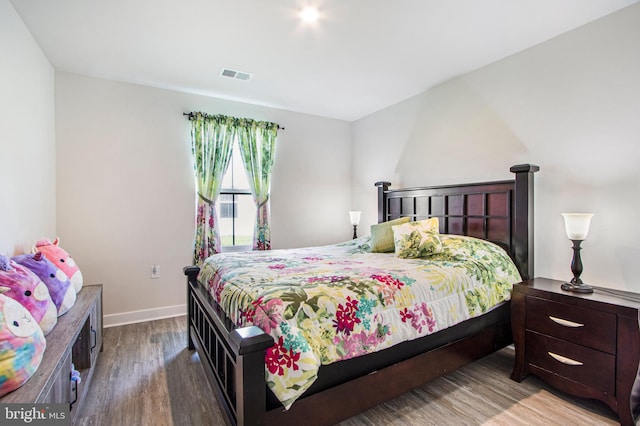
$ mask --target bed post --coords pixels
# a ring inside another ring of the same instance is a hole
[[[194,282],[195,284],[200,268],[197,266],[188,266],[183,268],[184,273],[187,277],[187,345],[189,350],[194,350],[195,348],[192,338],[191,333],[191,327],[189,326],[190,322],[193,317],[193,308],[191,300],[192,296],[189,283]]]
[[[378,224],[387,220],[387,206],[385,194],[391,184],[390,182],[383,181],[375,182],[375,186],[378,187]]]
[[[531,164],[522,164],[512,166],[510,170],[515,176],[514,236],[513,246],[514,256],[519,269],[520,274],[523,280],[534,278],[534,186],[533,174],[539,170],[539,166]]]
[[[233,331],[230,335],[230,341],[236,354],[235,380],[237,385],[236,390],[236,412],[238,425],[257,425],[265,423],[266,392],[265,373],[265,351],[274,345],[274,339],[256,326],[247,326]]]

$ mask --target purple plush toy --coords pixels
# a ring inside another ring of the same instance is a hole
[[[48,290],[45,284],[34,274],[28,269],[16,263],[4,255],[0,255],[0,292],[18,302],[28,310],[36,321],[40,326],[45,335],[53,329],[57,322],[57,310],[51,298]]]
[[[71,282],[64,272],[47,259],[40,251],[35,254],[25,254],[13,257],[12,260],[21,265],[27,268],[41,279],[48,288],[51,298],[57,309],[57,315],[59,316],[67,312],[74,304],[76,300],[76,294],[75,289]]]

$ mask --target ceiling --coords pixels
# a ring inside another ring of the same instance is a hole
[[[10,0],[52,65],[56,70],[224,98],[350,121],[360,118],[422,92],[440,83],[530,47],[634,3],[640,0],[192,0]],[[299,18],[300,9],[309,5],[317,6],[321,17],[315,24],[303,23]],[[223,67],[255,74],[251,80],[243,81],[218,76]]]

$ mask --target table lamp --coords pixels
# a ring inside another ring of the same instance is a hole
[[[582,262],[580,256],[581,244],[586,238],[589,230],[591,218],[594,216],[590,213],[561,213],[564,218],[566,234],[573,244],[573,256],[571,264],[571,269],[573,276],[570,282],[566,282],[560,287],[564,290],[579,293],[593,293],[593,288],[589,285],[584,283],[580,278],[583,268]]]

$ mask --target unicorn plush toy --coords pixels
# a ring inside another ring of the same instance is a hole
[[[26,308],[35,319],[42,329],[45,334],[49,333],[57,323],[57,310],[51,298],[48,290],[45,284],[34,274],[28,269],[16,263],[4,255],[0,255],[0,293],[15,300]]]
[[[29,311],[19,303],[3,294],[0,294],[0,397],[14,390],[22,385],[35,373],[41,362],[46,345],[46,341],[41,329]]]
[[[47,259],[40,251],[35,254],[25,254],[13,257],[12,260],[28,269],[41,279],[48,288],[51,298],[57,309],[57,315],[59,316],[67,312],[74,304],[76,300],[76,294],[75,289],[71,282],[64,272]]]
[[[71,256],[63,249],[59,245],[60,240],[57,236],[53,244],[49,239],[44,239],[37,241],[33,249],[33,253],[40,251],[50,261],[57,267],[63,271],[71,281],[77,294],[83,286],[83,277],[79,268]]]

